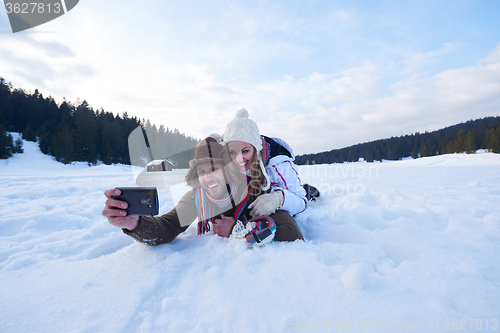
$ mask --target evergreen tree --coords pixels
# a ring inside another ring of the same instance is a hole
[[[63,162],[64,164],[68,164],[74,161],[74,131],[66,124],[63,129],[59,132],[54,141],[52,145],[53,155],[57,161]]]
[[[6,132],[2,124],[0,124],[0,159],[6,159],[12,156],[13,140],[12,136]]]
[[[422,157],[426,157],[431,156],[431,153],[427,145],[428,144],[423,144],[421,149],[420,152],[420,156]]]
[[[373,162],[374,160],[374,158],[373,153],[371,149],[369,149],[366,151],[365,160],[368,162]]]
[[[440,141],[439,146],[439,154],[447,154],[452,152],[447,150],[449,149],[447,148],[450,143],[453,142],[453,138],[449,135],[445,135]]]
[[[104,148],[103,153],[102,162],[107,165],[108,165],[112,164],[113,160],[113,153],[110,142],[108,141],[107,141]]]
[[[432,143],[431,147],[430,145],[430,149],[429,156],[433,156],[437,155],[437,147],[435,143]]]
[[[381,161],[383,160],[382,155],[379,148],[378,147],[375,149],[374,156],[374,160]],[[338,161],[341,163],[343,163],[344,159],[342,158]],[[343,162],[340,162],[341,161]]]
[[[24,151],[22,147],[23,147],[23,142],[21,138],[22,137],[18,137],[14,143],[12,150],[12,153],[23,153]]]
[[[454,140],[448,143],[446,147],[446,153],[449,154],[457,153],[458,151],[458,149],[457,142]]]
[[[468,132],[465,138],[464,147],[466,153],[471,154],[469,153],[473,153],[478,149],[477,146],[476,141],[473,132]]]
[[[465,150],[465,139],[466,135],[464,131],[462,129],[458,134],[458,136],[454,143],[455,147],[454,152],[458,153],[466,151]]]
[[[500,153],[500,128],[499,126],[496,130],[492,128],[492,129],[487,130],[486,134],[485,143],[485,148],[492,152],[496,153]]]
[[[47,134],[43,133],[40,137],[39,143],[39,147],[42,153],[49,155],[49,154],[54,156],[51,152],[51,141]]]
[[[495,131],[494,139],[494,143],[492,151],[495,153],[500,153],[500,125]]]
[[[419,157],[419,152],[417,146],[414,146],[413,150],[412,151],[411,157],[414,159],[420,158]]]
[[[37,142],[36,135],[31,124],[28,124],[25,129],[22,133],[24,139],[28,141]]]
[[[11,92],[12,88],[11,84],[6,82],[4,78],[0,77],[0,124],[4,124],[4,129],[7,130],[12,131],[11,125],[12,123],[12,112]]]
[[[88,162],[90,164],[97,164],[96,143],[95,139],[96,137],[96,123],[95,114],[85,99],[76,109],[74,116],[76,128],[74,133],[75,159],[78,161]]]

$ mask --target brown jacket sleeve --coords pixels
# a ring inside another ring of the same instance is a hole
[[[186,193],[172,210],[165,215],[152,217],[150,216],[139,216],[138,225],[133,231],[122,229],[124,233],[132,237],[138,241],[153,246],[168,243],[174,240],[180,233],[184,232],[197,216],[195,203],[194,200],[194,192],[191,190]]]

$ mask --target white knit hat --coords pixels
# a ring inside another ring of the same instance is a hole
[[[225,145],[230,142],[235,141],[240,141],[248,143],[253,145],[257,152],[260,152],[263,148],[259,130],[257,124],[253,120],[249,119],[249,115],[247,109],[242,109],[238,111],[237,110],[235,118],[228,123],[224,132],[223,136],[223,140],[222,144]]]

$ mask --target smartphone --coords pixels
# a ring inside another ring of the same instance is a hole
[[[119,200],[127,202],[128,206],[126,210],[128,215],[152,215],[150,216],[158,215],[159,211],[159,205],[157,189],[154,187],[117,187],[115,188],[121,191],[121,195],[117,196],[113,196],[113,198]]]

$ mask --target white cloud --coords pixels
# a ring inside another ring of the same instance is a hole
[[[457,49],[457,46],[452,43],[443,43],[440,49],[426,52],[410,53],[406,52],[403,55],[404,58],[403,63],[403,69],[400,74],[401,75],[415,74],[418,70],[424,66],[429,65],[436,64],[446,56],[453,52]]]
[[[480,64],[465,68],[448,70],[423,79],[403,81],[393,85],[393,94],[383,98],[364,98],[355,94],[350,102],[344,103],[336,108],[311,110],[289,120],[289,128],[296,133],[301,133],[303,140],[295,140],[292,133],[286,136],[296,144],[297,150],[302,153],[340,148],[354,144],[399,135],[410,134],[416,131],[434,130],[468,120],[490,116],[500,115],[500,61],[487,63],[479,62]],[[490,55],[488,61],[495,59]],[[496,54],[497,50],[491,54]]]

